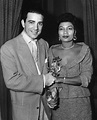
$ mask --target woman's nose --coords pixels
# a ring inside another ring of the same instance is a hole
[[[65,28],[64,30],[64,34],[67,34],[68,32]]]

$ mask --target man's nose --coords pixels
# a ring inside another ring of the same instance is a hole
[[[39,29],[38,28],[38,24],[35,24],[35,30]]]

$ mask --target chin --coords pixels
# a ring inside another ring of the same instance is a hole
[[[65,42],[71,42],[73,40],[65,39],[61,41]]]
[[[69,40],[65,40],[67,39],[61,41],[65,42],[69,42]]]
[[[32,39],[36,39],[38,35],[32,35],[30,36]]]

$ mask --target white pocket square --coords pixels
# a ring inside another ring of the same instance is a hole
[[[49,62],[48,61],[47,57],[45,60],[45,63]]]

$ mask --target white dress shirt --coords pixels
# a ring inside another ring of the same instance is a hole
[[[38,40],[32,40],[25,32],[24,30],[22,33],[22,35],[29,48],[33,56],[36,66],[39,76],[41,73],[38,66],[36,58],[37,55],[35,55],[39,53],[36,53],[37,49],[36,41]]]
[[[34,46],[37,51],[37,45],[36,45],[36,42],[37,40],[33,40],[28,36],[25,31],[22,31],[22,33],[21,33],[31,52],[31,54],[33,51],[32,51],[32,46]],[[39,75],[41,75],[41,73],[38,66],[38,67],[37,60],[36,61],[33,55],[34,61],[35,61],[35,63]],[[44,80],[44,88],[45,88],[45,75],[43,75],[43,80]],[[33,44],[33,45],[32,45]],[[37,53],[38,54],[38,53]],[[47,61],[47,60],[46,60]]]

